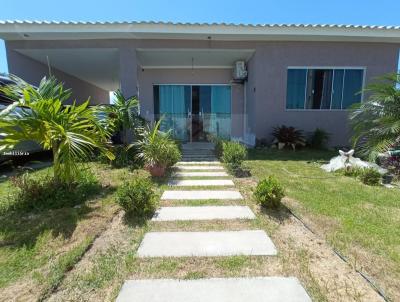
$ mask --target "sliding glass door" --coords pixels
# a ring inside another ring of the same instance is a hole
[[[231,87],[228,85],[155,85],[153,89],[154,91],[154,111],[157,119],[162,118],[161,126],[163,131],[172,131],[174,137],[183,141],[208,141],[211,135],[225,138],[229,138],[231,134]]]

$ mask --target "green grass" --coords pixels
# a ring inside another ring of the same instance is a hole
[[[333,173],[328,173],[320,169],[320,165],[336,155],[337,152],[305,150],[293,152],[289,151],[268,150],[264,151],[253,150],[246,164],[252,169],[252,173],[256,178],[261,179],[269,175],[274,175],[284,185],[287,196],[298,201],[301,205],[294,208],[294,211],[309,218],[326,237],[331,244],[356,261],[360,262],[361,267],[374,270],[370,263],[387,271],[397,282],[400,278],[400,218],[400,190],[364,185],[358,179]],[[357,251],[361,251],[368,256],[359,257]]]
[[[32,208],[20,207],[16,198],[15,189],[9,180],[0,182],[0,207],[1,211],[0,220],[0,290],[33,278],[38,285],[35,289],[36,293],[31,294],[43,298],[59,285],[65,274],[81,257],[96,236],[104,230],[110,220],[115,214],[118,208],[114,203],[113,195],[116,187],[124,178],[132,177],[126,169],[108,169],[107,166],[93,163],[89,165],[103,184],[95,186],[96,192],[91,186],[87,192],[82,187],[81,196],[79,202],[68,203],[62,208],[48,208],[44,207]],[[31,177],[36,179],[51,175],[51,167],[39,171],[31,172]],[[70,195],[71,199],[77,195]]]

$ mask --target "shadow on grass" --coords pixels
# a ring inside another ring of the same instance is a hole
[[[147,225],[148,221],[152,218],[153,214],[149,215],[145,217],[138,217],[131,214],[129,214],[125,213],[123,217],[123,223],[131,227],[142,227],[146,225]]]
[[[276,209],[261,207],[261,213],[266,216],[270,219],[277,222],[281,224],[285,222],[292,215],[290,211],[286,206],[282,204],[278,209]]]
[[[5,213],[0,216],[0,232],[2,235],[2,239],[0,242],[0,247],[17,248],[23,247],[29,249],[33,248],[42,235],[49,232],[52,237],[62,236],[64,238],[70,238],[74,232],[79,221],[88,216],[94,209],[83,203],[86,201],[97,196],[104,197],[114,192],[115,188],[110,187],[106,188],[99,187],[98,191],[88,194],[82,195],[80,199],[62,208],[50,209],[30,210],[22,209]]]
[[[327,162],[333,157],[338,155],[338,152],[334,150],[318,150],[305,148],[300,150],[295,151],[291,150],[263,149],[250,149],[247,161],[259,160],[282,161],[298,161],[321,162]]]

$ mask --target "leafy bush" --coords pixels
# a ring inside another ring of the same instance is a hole
[[[170,134],[159,131],[160,124],[161,120],[152,127],[150,126],[144,129],[139,140],[135,145],[139,149],[138,157],[142,159],[147,167],[152,167],[157,166],[165,168],[169,168],[179,161],[181,157],[181,153],[178,146],[175,142],[170,136]]]
[[[156,207],[156,196],[153,190],[153,185],[151,181],[147,178],[141,177],[136,177],[132,181],[126,182],[121,186],[119,188],[117,192],[117,202],[125,211],[127,215],[140,219],[150,218],[154,214]]]
[[[254,192],[254,196],[257,201],[261,206],[271,208],[278,208],[281,204],[281,200],[284,196],[284,190],[276,178],[270,175],[268,178],[262,180],[258,183],[256,188]]]
[[[364,168],[366,169],[362,169],[362,171],[360,175],[360,179],[364,184],[373,186],[376,185],[380,185],[381,175],[379,172],[372,168]]]
[[[83,169],[79,175],[76,181],[67,185],[67,184],[58,181],[54,178],[49,178],[48,175],[41,175],[26,173],[19,176],[10,177],[11,184],[16,188],[9,198],[12,202],[9,208],[4,210],[21,210],[26,211],[50,209],[75,206],[83,202],[89,197],[94,195],[100,191],[101,187],[96,178],[88,169]]]
[[[222,157],[222,161],[227,164],[232,170],[237,169],[241,167],[243,161],[246,159],[247,155],[247,148],[238,142],[237,142],[226,141],[222,143],[223,147]]]
[[[359,177],[361,174],[363,169],[362,168],[349,166],[349,167],[342,169],[341,169],[337,171],[336,172],[345,176],[352,177]]]
[[[112,168],[135,167],[143,167],[141,160],[137,156],[138,150],[133,147],[128,147],[124,145],[115,145],[111,147],[111,152],[114,154],[115,158],[111,160],[105,156],[100,154],[98,157],[98,161],[105,164],[110,164]]]
[[[283,126],[274,127],[273,130],[272,134],[274,138],[272,144],[276,144],[280,150],[286,147],[291,147],[294,151],[296,148],[296,146],[305,146],[306,144],[304,136],[302,131],[297,129],[293,127],[289,127],[282,125]]]
[[[310,146],[315,149],[325,149],[329,140],[330,136],[331,135],[324,130],[319,128],[316,128],[314,132],[312,134],[309,141]]]

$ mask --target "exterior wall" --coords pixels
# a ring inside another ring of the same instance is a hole
[[[302,42],[276,42],[259,45],[256,50],[256,62],[255,66],[256,88],[255,114],[250,116],[256,120],[255,129],[252,129],[258,138],[269,138],[272,127],[283,124],[296,127],[305,131],[312,131],[319,127],[332,134],[330,142],[332,146],[345,145],[349,144],[350,131],[348,123],[348,111],[292,110],[286,110],[286,98],[287,70],[288,66],[329,66],[366,67],[366,84],[374,78],[383,74],[397,71],[399,45],[391,44],[357,43],[332,43]]]
[[[152,121],[154,112],[154,104],[153,85],[158,84],[230,84],[230,80],[232,79],[232,69],[149,69],[144,70],[140,70],[138,75],[139,87],[139,96],[141,103],[141,113],[144,118]],[[242,136],[243,130],[243,118],[242,114],[243,110],[243,104],[244,96],[243,85],[232,85],[232,136]]]
[[[51,69],[53,75],[59,80],[65,83],[65,88],[72,88],[72,100],[77,100],[78,103],[81,103],[90,97],[90,104],[102,104],[109,103],[109,92],[82,80],[54,68]],[[33,85],[38,85],[42,77],[50,75],[46,65],[38,61],[34,60],[15,51],[10,49],[7,46],[7,57],[9,69],[9,73],[16,75]]]
[[[193,84],[228,83],[231,78],[231,70],[207,69],[181,69],[153,69],[141,70],[134,50],[138,48],[231,49],[255,49],[254,55],[248,62],[249,75],[245,91],[246,95],[247,131],[253,133],[259,138],[270,138],[272,127],[283,124],[297,127],[306,131],[313,131],[316,127],[320,127],[332,134],[331,139],[331,145],[347,145],[350,133],[348,123],[348,111],[286,110],[286,94],[287,70],[288,66],[361,67],[366,68],[366,83],[370,82],[374,77],[397,70],[399,44],[389,43],[331,42],[272,42],[189,40],[114,40],[79,40],[57,41],[8,41],[7,46],[10,71],[27,76],[35,69],[42,70],[38,73],[42,75],[47,73],[47,69],[41,64],[17,55],[12,49],[27,48],[120,48],[120,75],[121,89],[128,95],[138,94],[142,102],[142,113],[144,117],[151,117],[153,113],[153,96],[152,85],[159,83],[188,83]],[[245,87],[233,87],[232,113],[238,113],[244,106],[244,93],[239,92]],[[235,127],[238,123],[234,122],[234,131],[240,133]],[[81,90],[76,83],[76,92]],[[41,78],[35,75],[35,79]]]

